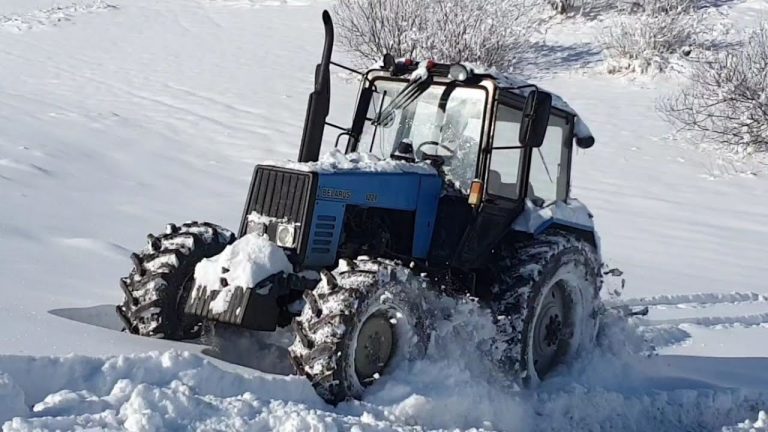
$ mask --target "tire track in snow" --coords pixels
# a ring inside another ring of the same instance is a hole
[[[621,305],[630,307],[657,306],[692,306],[707,307],[711,305],[740,303],[749,302],[768,302],[767,296],[752,292],[732,292],[728,293],[708,293],[680,294],[660,295],[647,297],[624,299],[614,302],[605,302],[610,305]]]
[[[704,316],[658,319],[639,317],[633,319],[638,328],[638,332],[655,350],[684,344],[692,338],[691,333],[683,326],[698,326],[719,330],[768,326],[768,312],[740,315]],[[650,308],[651,313],[656,309],[677,309],[681,310],[704,309],[725,305],[743,305],[768,303],[768,296],[753,292],[732,292],[726,293],[669,294],[646,297],[612,300],[605,301],[609,307]]]
[[[707,317],[698,317],[674,319],[651,320],[649,319],[639,319],[639,324],[647,326],[653,326],[672,325],[676,326],[688,324],[689,325],[695,325],[713,328],[753,327],[768,325],[768,313],[762,313],[760,314],[753,314],[737,316]]]

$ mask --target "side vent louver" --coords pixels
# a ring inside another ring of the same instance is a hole
[[[315,230],[313,238],[311,240],[311,253],[326,254],[331,252],[330,248],[334,234],[334,231],[336,227],[337,219],[335,216],[323,215],[317,215],[315,222]]]

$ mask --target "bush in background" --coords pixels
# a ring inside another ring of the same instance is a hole
[[[563,16],[589,16],[593,17],[619,8],[621,3],[617,0],[546,0],[549,7],[557,14]]]
[[[343,46],[354,55],[359,63],[366,66],[381,59],[386,52],[398,57],[405,57],[421,59],[434,59],[445,62],[465,61],[505,70],[511,67],[517,57],[528,48],[530,36],[536,26],[536,10],[537,0],[431,0],[425,1],[403,0],[340,0],[333,6]]]
[[[727,149],[732,153],[742,156],[760,152],[768,152],[768,24],[763,23],[760,27],[745,34],[742,44],[734,49],[709,54],[693,64],[689,83],[678,93],[661,101],[659,105],[662,114],[685,130],[703,135],[705,142]]]
[[[567,14],[572,11],[577,10],[582,2],[581,0],[548,0],[548,3],[553,10],[557,13],[563,15]]]
[[[672,60],[677,56],[689,56],[699,43],[696,35],[702,31],[702,15],[697,9],[696,0],[637,0],[621,4],[620,9],[621,15],[609,20],[598,38],[605,51],[606,65],[610,73],[628,71],[645,73],[650,72],[660,72],[668,68]]]

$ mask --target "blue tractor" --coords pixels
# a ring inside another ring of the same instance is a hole
[[[119,282],[126,299],[116,309],[127,330],[140,335],[172,339],[197,338],[205,325],[231,326],[267,332],[291,325],[296,338],[288,352],[296,371],[308,378],[323,398],[332,403],[363,396],[365,389],[401,360],[424,355],[431,331],[429,295],[473,297],[493,314],[498,331],[493,344],[494,359],[525,383],[534,384],[595,340],[600,307],[601,269],[598,240],[589,210],[569,195],[574,148],[590,148],[595,141],[577,114],[559,97],[507,75],[484,72],[467,65],[398,60],[387,54],[380,66],[361,73],[332,62],[333,28],[328,12],[323,13],[326,37],[322,60],[315,70],[315,88],[310,96],[298,161],[262,164],[255,168],[238,234],[209,223],[170,224],[162,235],[149,235],[147,247],[132,256],[133,270]],[[328,122],[331,64],[359,74],[361,85],[351,126],[342,127]],[[330,142],[337,148],[320,158],[321,144]]]

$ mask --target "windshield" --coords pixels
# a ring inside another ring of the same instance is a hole
[[[437,84],[433,84],[410,103],[396,109],[376,128],[369,120],[366,124],[359,145],[360,150],[368,150],[383,158],[390,158],[394,154],[404,156],[400,150],[410,148],[401,144],[409,144],[412,151],[410,155],[417,161],[428,159],[437,160],[442,163],[446,179],[467,193],[474,177],[480,142],[486,96],[485,89]],[[375,119],[380,110],[388,105],[408,83],[407,81],[384,80],[380,79],[375,81],[376,91],[369,112],[369,119]]]

